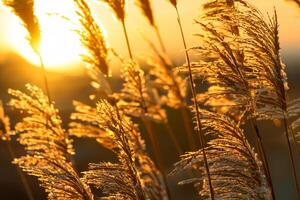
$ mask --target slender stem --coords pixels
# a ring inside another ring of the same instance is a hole
[[[122,25],[125,37],[128,50],[128,52],[131,60],[132,58],[133,60],[133,57],[130,45],[129,38],[127,32],[126,25],[125,24],[125,20],[120,21],[122,22]]]
[[[39,58],[41,67],[42,68],[43,76],[44,84],[46,92],[47,98],[48,96],[49,104],[51,104],[51,100],[52,102],[51,98],[49,86],[48,81],[46,69],[44,64],[43,61],[42,57],[40,53],[38,53]]]
[[[207,175],[209,188],[210,192],[210,196],[212,200],[214,200],[214,194],[209,166],[205,149],[205,141],[204,136],[202,132],[202,127],[200,117],[199,107],[198,106],[196,96],[196,91],[193,78],[190,60],[189,55],[187,51],[187,47],[182,25],[180,17],[177,6],[175,6],[177,17],[178,23],[180,30],[183,43],[185,51],[186,60],[188,67],[189,73],[189,77],[190,83],[193,99],[194,105],[196,110],[197,126],[197,130],[200,143],[201,147],[202,147],[202,151],[205,167],[206,173]]]
[[[154,159],[155,162],[159,170],[160,171],[161,171],[164,183],[166,187],[166,191],[168,196],[168,199],[171,199],[170,191],[168,185],[167,178],[165,174],[165,170],[166,170],[165,166],[160,154],[160,149],[158,144],[158,140],[153,129],[153,127],[152,122],[142,118],[143,124],[144,124],[150,139],[151,145],[153,149]]]
[[[164,54],[165,53],[166,55],[167,52],[164,44],[159,30],[157,26],[156,25],[152,26],[154,27],[156,34],[160,44],[161,48]]]
[[[50,105],[51,107],[52,100],[50,91],[46,68],[43,61],[41,53],[39,52],[38,54],[40,62],[41,67],[42,69],[44,85],[45,86],[46,94],[48,98],[49,107]],[[46,118],[47,121],[46,122],[47,127],[49,128],[49,125],[50,117],[52,117],[47,115]],[[73,156],[69,155],[68,159],[71,160],[72,164],[75,166],[75,160],[71,157]],[[65,131],[65,138],[68,138],[69,136],[67,131]],[[75,169],[75,167],[73,168]]]
[[[175,135],[168,122],[167,122],[163,123],[163,124],[168,134],[175,146],[178,156],[183,154],[183,151]]]
[[[185,129],[185,130],[187,133],[188,139],[188,143],[191,151],[192,150],[196,150],[197,148],[196,143],[194,139],[193,132],[193,128],[191,127],[190,120],[189,111],[187,107],[185,106],[181,106],[180,109],[182,116]]]
[[[256,143],[257,144],[259,157],[260,157],[263,163],[263,168],[264,172],[266,175],[269,185],[271,189],[271,194],[273,199],[276,199],[275,196],[273,184],[269,165],[265,151],[262,141],[262,140],[257,123],[256,119],[252,116],[251,119],[251,123],[255,133]]]
[[[285,134],[288,145],[289,153],[289,157],[291,161],[292,164],[293,176],[295,183],[297,194],[298,198],[300,198],[299,194],[300,194],[299,188],[299,184],[297,176],[297,170],[296,172],[295,162],[292,150],[292,148],[289,137],[289,130],[288,126],[289,127],[287,119],[287,113],[288,112],[284,111],[284,117],[283,121],[284,121]]]
[[[26,177],[22,171],[21,171],[20,167],[16,165],[17,172],[21,179],[23,185],[25,189],[27,196],[30,200],[34,200],[33,194],[28,182],[27,178]],[[10,156],[12,160],[16,157],[15,154],[15,153],[9,141],[7,142],[7,146]]]

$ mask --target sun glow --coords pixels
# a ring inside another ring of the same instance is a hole
[[[60,16],[60,12],[64,14],[62,15],[69,18],[75,18],[74,5],[72,1],[68,0],[51,0],[53,1],[45,0],[37,0],[35,3],[35,13],[38,17],[41,29],[41,38],[40,49],[42,58],[45,65],[48,69],[61,70],[75,66],[73,64],[79,61],[80,59],[78,55],[81,53],[82,49],[79,38],[74,30],[76,29],[75,25]],[[30,62],[38,66],[39,66],[39,57],[33,52],[26,39],[27,32],[18,20],[18,25],[13,25],[11,32],[11,41],[17,51]]]

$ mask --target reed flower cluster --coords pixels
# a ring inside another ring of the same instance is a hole
[[[63,128],[63,121],[50,96],[46,73],[44,70],[46,93],[38,87],[27,83],[27,92],[10,89],[8,92],[12,97],[8,105],[19,112],[22,117],[11,129],[9,120],[0,101],[0,138],[9,142],[15,136],[25,150],[25,155],[14,159],[12,163],[19,167],[27,174],[36,177],[47,194],[48,199],[78,199],[91,200],[95,199],[138,200],[167,200],[173,198],[170,181],[175,175],[179,180],[178,185],[188,184],[195,186],[199,199],[247,199],[264,200],[275,199],[274,175],[271,171],[263,132],[258,122],[269,120],[281,120],[284,127],[284,134],[287,144],[296,194],[300,197],[296,166],[299,155],[295,154],[294,148],[300,141],[300,99],[290,99],[286,67],[282,60],[279,39],[279,27],[276,10],[273,15],[267,18],[254,6],[246,0],[207,0],[202,2],[202,11],[195,20],[198,43],[193,48],[188,46],[177,0],[168,0],[176,15],[184,50],[182,55],[187,61],[177,66],[169,58],[154,17],[155,11],[150,0],[139,0],[135,2],[156,32],[160,45],[160,50],[150,41],[154,55],[142,61],[136,59],[131,48],[134,44],[130,42],[125,23],[127,19],[126,0],[101,0],[111,8],[123,28],[125,42],[129,57],[124,59],[108,42],[104,36],[102,27],[94,17],[94,11],[87,0],[73,0],[78,18],[76,20],[81,27],[76,31],[85,50],[85,54],[81,56],[91,80],[91,86],[95,89],[91,95],[93,101],[91,105],[73,100],[74,111],[71,115],[68,129]],[[102,161],[89,163],[87,168],[81,173],[77,171],[73,156],[79,149],[74,148],[73,141],[82,138],[87,138],[97,141],[99,145],[111,151],[116,158],[116,162]],[[34,13],[34,1],[4,0],[5,5],[12,8],[13,12],[19,17],[29,34],[29,41],[33,49],[39,54],[38,46],[40,35],[38,20]],[[160,134],[165,134],[177,154],[177,161],[172,168],[171,173],[161,149],[163,144],[160,140]],[[188,144],[188,149],[181,144],[170,119],[169,111],[180,111],[181,117],[178,121],[185,131],[180,137],[185,139]],[[116,76],[111,73],[110,59],[114,56],[118,58],[121,73],[118,78],[122,83],[122,89],[115,88],[111,83],[111,77]],[[22,179],[29,198],[33,199],[28,182]],[[250,142],[246,136],[253,133],[254,143]],[[253,132],[246,129],[246,125],[251,125]],[[180,175],[186,171],[185,179]],[[194,59],[190,58],[192,54],[197,55]]]

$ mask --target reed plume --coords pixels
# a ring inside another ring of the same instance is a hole
[[[19,17],[23,23],[24,27],[25,27],[29,34],[29,38],[28,39],[31,46],[34,51],[39,58],[40,62],[40,65],[42,69],[44,85],[45,87],[46,93],[50,101],[51,101],[51,97],[50,92],[47,75],[46,74],[46,70],[42,57],[40,50],[41,35],[40,26],[37,18],[34,12],[34,0],[3,0],[4,4],[12,9],[12,10],[15,14],[15,15]]]
[[[123,84],[122,92],[114,94],[115,98],[120,99],[118,106],[121,110],[123,110],[129,115],[140,118],[147,118],[159,122],[163,122],[167,120],[167,116],[166,115],[165,110],[162,109],[158,98],[158,94],[155,88],[151,87],[151,82],[147,82],[145,73],[140,67],[138,63],[134,61],[127,61],[126,63],[125,61],[121,70],[121,76],[125,82]]]
[[[9,103],[9,105],[26,114],[22,121],[17,123],[15,127],[15,130],[19,137],[19,142],[25,147],[26,155],[14,160],[14,163],[21,167],[25,172],[38,178],[40,184],[48,194],[48,199],[86,199],[93,200],[93,195],[88,187],[80,178],[73,166],[70,160],[70,156],[74,153],[72,142],[65,130],[61,126],[62,122],[57,110],[54,106],[38,87],[27,84],[26,87],[30,94],[28,95],[17,90],[9,90],[9,92],[13,97]]]
[[[198,63],[193,66],[193,72],[196,76],[203,77],[209,85],[208,91],[198,96],[198,100],[216,111],[225,113],[233,118],[237,121],[249,119],[254,131],[259,155],[263,163],[264,169],[269,183],[272,189],[272,194],[274,198],[272,183],[272,179],[270,173],[269,165],[257,123],[257,110],[260,92],[268,90],[262,82],[264,75],[262,75],[258,65],[248,63],[252,58],[250,51],[258,53],[252,49],[246,50],[245,43],[243,39],[247,40],[249,36],[243,28],[243,19],[257,24],[256,18],[249,13],[256,13],[259,11],[245,1],[221,1],[211,1],[204,4],[204,11],[201,20],[196,21],[201,27],[202,32],[198,34],[201,41],[201,45],[195,48],[202,57]],[[238,16],[247,11],[247,19],[240,16]],[[263,19],[261,23],[266,23]],[[254,41],[249,39],[250,43]]]
[[[94,139],[98,142],[104,147],[108,149],[114,149],[115,147],[115,142],[113,142],[112,138],[110,133],[100,128],[98,124],[98,116],[97,109],[90,106],[77,101],[74,101],[75,112],[71,114],[71,119],[73,120],[69,125],[69,131],[70,135],[80,138],[89,138]]]
[[[123,21],[125,20],[126,14],[125,10],[126,0],[99,0],[105,2],[109,6],[111,7],[114,13],[118,20]]]
[[[164,44],[158,27],[154,19],[153,12],[150,0],[136,0],[136,4],[139,6],[142,11],[144,15],[148,20],[150,24],[154,29],[156,33],[158,39],[162,50],[165,54],[166,53],[166,49]]]
[[[196,150],[196,146],[193,134],[193,129],[190,123],[190,114],[188,106],[185,101],[187,94],[187,82],[186,78],[181,77],[179,73],[170,61],[163,55],[158,52],[152,43],[150,43],[151,48],[153,49],[156,55],[157,59],[153,58],[148,61],[148,62],[151,67],[149,74],[153,79],[153,87],[158,88],[160,95],[160,99],[161,103],[169,107],[176,109],[180,109],[182,116],[184,125],[188,139],[189,147],[190,145],[191,150]]]
[[[216,199],[271,199],[271,191],[268,185],[266,177],[264,173],[262,164],[251,146],[247,140],[239,124],[235,122],[225,115],[215,113],[208,111],[202,110],[198,112],[201,114],[202,127],[205,134],[210,136],[215,139],[210,140],[206,149],[211,176],[212,185],[214,189],[214,194]],[[177,173],[189,169],[199,172],[200,176],[191,178],[180,182],[180,184],[186,184],[193,183],[199,191],[200,198],[207,199],[210,197],[210,193],[206,174],[204,172],[203,162],[204,162],[202,150],[200,150],[193,152],[189,152],[182,156],[181,161],[175,164],[175,170],[171,173]]]
[[[3,0],[4,4],[5,5],[11,8],[15,15],[19,17],[22,21],[24,26],[28,31],[29,35],[28,40],[33,50],[37,53],[39,53],[39,45],[41,37],[40,32],[40,27],[37,18],[34,14],[34,1],[32,0]]]
[[[106,163],[94,164],[90,164],[90,170],[85,173],[84,179],[89,183],[97,188],[101,188],[103,192],[108,198],[121,199],[166,199],[166,194],[162,180],[161,175],[145,152],[145,147],[144,142],[141,138],[136,125],[118,109],[113,100],[111,105],[107,100],[100,100],[97,107],[98,115],[97,121],[100,128],[110,134],[111,140],[114,144],[112,149],[118,156],[119,160],[119,164]]]
[[[104,37],[103,33],[101,29],[95,20],[87,3],[83,0],[74,0],[75,3],[78,9],[77,12],[82,29],[77,31],[81,39],[81,43],[85,48],[87,50],[87,54],[83,56],[83,60],[89,65],[88,67],[95,71],[100,70],[105,76],[109,75],[109,71],[108,58],[107,59],[109,49]]]
[[[124,129],[128,132],[127,136],[129,141],[133,144],[133,150],[136,162],[135,162],[137,169],[138,173],[141,177],[140,178],[143,189],[145,191],[145,195],[152,199],[157,199],[157,200],[166,198],[166,192],[161,173],[157,169],[153,162],[147,154],[146,151],[146,147],[141,137],[136,124],[135,124],[126,116],[122,121]],[[97,109],[91,108],[91,107],[75,101],[76,112],[72,114],[71,118],[77,121],[70,123],[70,134],[79,137],[84,137],[93,138],[97,140],[101,145],[108,149],[114,151],[118,156],[119,152],[115,149],[118,149],[116,140],[114,138],[111,132],[104,129],[103,121],[99,120]],[[110,123],[108,118],[106,118],[106,123]]]
[[[123,111],[128,115],[142,119],[142,120],[149,132],[151,132],[152,127],[151,123],[156,122],[160,123],[164,125],[168,134],[175,146],[178,153],[182,152],[181,148],[171,128],[168,124],[168,119],[165,111],[162,107],[159,96],[158,91],[152,85],[152,81],[147,78],[143,71],[140,67],[138,63],[130,60],[131,61],[124,62],[123,66],[121,70],[121,76],[125,82],[123,83],[123,87],[120,93],[114,93],[115,98],[119,99],[118,106]],[[153,137],[152,145],[157,142]],[[153,135],[156,133],[148,133]]]
[[[278,118],[283,119],[286,139],[288,144],[289,155],[292,165],[293,174],[298,196],[299,198],[300,192],[295,163],[292,146],[289,138],[291,134],[295,138],[294,132],[291,128],[288,120],[289,116],[288,101],[288,93],[289,88],[287,79],[286,66],[283,64],[280,51],[279,35],[277,15],[276,10],[273,17],[269,17],[269,21],[265,23],[263,16],[256,10],[252,6],[248,4],[249,10],[243,14],[241,14],[242,26],[251,39],[243,41],[250,55],[249,64],[252,65],[257,65],[261,71],[262,75],[261,74],[262,79],[261,84],[268,90],[260,90],[258,97],[258,111],[260,115],[262,113],[266,116],[272,119],[277,119],[280,114],[282,116]],[[245,15],[251,16],[252,21]],[[250,25],[253,29],[249,30]],[[253,30],[257,28],[261,30]],[[256,57],[252,59],[254,55]]]
[[[168,60],[165,56],[160,54],[156,50],[157,59],[151,58],[148,62],[151,68],[149,73],[153,79],[153,86],[158,89],[161,94],[161,100],[162,104],[166,105],[169,107],[176,109],[183,107],[186,107],[185,99],[187,95],[187,82],[185,78],[181,77],[179,73],[175,68]]]
[[[126,42],[129,55],[129,56],[132,60],[133,56],[130,44],[129,39],[125,22],[126,14],[125,10],[126,4],[126,0],[100,0],[106,3],[107,5],[111,7],[114,12],[115,15],[118,20],[122,23],[122,27],[123,29]]]

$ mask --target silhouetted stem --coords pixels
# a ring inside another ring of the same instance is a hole
[[[44,86],[45,86],[46,94],[48,98],[49,104],[51,104],[51,100],[52,102],[51,98],[49,86],[47,75],[46,69],[44,64],[43,61],[42,57],[40,53],[38,53],[39,58],[41,67],[42,69],[43,74]]]
[[[190,118],[189,109],[185,106],[181,106],[180,109],[183,120],[184,125],[185,129],[186,134],[187,132],[188,142],[189,146],[192,151],[197,149],[196,143],[194,139],[193,132],[193,128],[191,126],[190,122]]]
[[[214,199],[214,193],[212,183],[211,176],[210,172],[207,158],[205,148],[205,142],[204,135],[202,132],[202,128],[201,124],[199,108],[197,102],[196,95],[196,91],[193,78],[190,60],[189,55],[187,51],[187,47],[182,25],[180,17],[177,6],[175,6],[177,17],[178,23],[180,30],[184,47],[187,65],[188,65],[189,75],[190,84],[193,98],[194,105],[196,112],[197,126],[197,130],[200,143],[202,150],[203,157],[204,161],[205,169],[207,176],[210,193],[210,196],[212,200]]]
[[[177,153],[178,157],[179,156],[183,154],[183,151],[173,131],[168,123],[169,122],[166,122],[162,124],[164,125],[164,126],[167,132],[167,133],[171,139],[175,146]]]
[[[262,140],[257,123],[256,119],[251,116],[251,123],[255,133],[256,143],[257,144],[259,157],[260,157],[263,163],[263,168],[265,175],[266,173],[267,179],[267,180],[271,189],[271,194],[273,199],[275,199],[275,195],[273,185],[272,179],[270,171],[269,164],[267,159],[265,150],[263,145]]]
[[[121,21],[124,33],[124,34],[126,41],[127,46],[130,59],[133,59],[133,57],[130,45],[129,38],[127,32],[126,25],[125,24],[125,20],[123,20]]]
[[[162,39],[160,32],[157,26],[156,25],[152,26],[154,27],[156,34],[160,44],[161,48],[164,54],[165,53],[166,54],[167,53],[166,50],[165,46]]]
[[[299,193],[300,194],[299,188],[299,184],[297,176],[297,170],[296,172],[295,162],[292,150],[292,148],[289,137],[289,127],[287,119],[287,113],[288,112],[284,111],[284,117],[283,121],[284,121],[285,134],[288,145],[289,153],[289,157],[292,164],[293,176],[295,183],[297,194],[298,198],[300,199]]]
[[[16,165],[16,167],[18,174],[21,179],[23,185],[25,189],[27,196],[29,200],[34,200],[33,194],[28,182],[27,178],[26,177],[22,171],[21,171],[20,167]],[[16,157],[15,153],[10,143],[10,141],[7,142],[7,146],[9,153],[9,154],[12,160]]]
[[[168,186],[167,177],[165,173],[166,168],[165,167],[164,163],[161,157],[160,150],[158,143],[158,140],[154,131],[153,128],[152,122],[142,118],[142,120],[150,139],[151,145],[153,149],[154,159],[155,163],[159,170],[162,174],[163,179],[166,189],[168,197],[169,200],[171,200],[171,198],[170,191]]]

